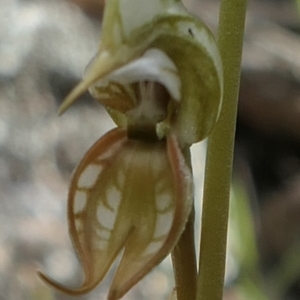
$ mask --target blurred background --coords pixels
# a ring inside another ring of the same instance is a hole
[[[114,126],[102,107],[94,102],[87,93],[64,115],[58,119],[56,112],[62,100],[81,78],[86,66],[97,51],[101,29],[101,22],[104,0],[1,0],[0,5],[0,253],[0,300],[66,300],[75,298],[57,293],[46,286],[37,278],[36,269],[42,270],[54,278],[71,286],[80,283],[82,273],[69,241],[66,216],[66,202],[69,179],[72,171],[87,150],[101,135]],[[231,219],[229,229],[229,234],[225,300],[300,300],[300,57],[300,16],[295,0],[249,0],[243,62],[233,177]],[[125,300],[167,299],[174,285],[171,265],[169,257],[126,296]],[[219,0],[185,0],[186,6],[205,21],[214,32],[217,28]],[[205,147],[205,142],[193,148],[197,198],[196,205],[199,220],[199,204],[201,195]],[[75,299],[104,299],[113,273],[111,271],[102,285],[89,294]]]

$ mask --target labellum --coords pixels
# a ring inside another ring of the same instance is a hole
[[[44,275],[39,275],[49,284],[64,292],[75,295],[88,292],[101,282],[119,253],[124,250],[107,298],[113,300],[120,299],[124,294],[172,251],[184,229],[192,207],[193,187],[191,170],[185,156],[190,145],[203,139],[209,134],[218,117],[222,98],[222,67],[216,44],[212,34],[204,24],[188,15],[180,1],[172,0],[111,0],[106,2],[104,16],[102,37],[99,52],[87,69],[85,78],[70,94],[60,108],[59,113],[63,113],[87,88],[97,100],[104,105],[118,127],[109,132],[97,141],[87,153],[74,172],[70,187],[68,201],[68,215],[70,235],[85,274],[84,282],[79,288],[73,289],[65,287]]]

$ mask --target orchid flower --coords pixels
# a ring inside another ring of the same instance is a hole
[[[221,61],[213,35],[203,23],[188,14],[179,0],[108,0],[105,7],[101,42],[99,52],[88,67],[84,78],[65,100],[60,108],[59,113],[63,113],[84,91],[89,90],[96,100],[103,104],[118,126],[98,140],[86,154],[74,172],[70,187],[68,201],[68,215],[70,235],[85,274],[84,282],[79,288],[73,289],[65,287],[44,275],[39,275],[49,284],[64,292],[75,295],[88,292],[101,282],[118,255],[124,250],[108,295],[109,300],[119,299],[134,285],[170,253],[178,241],[184,229],[193,205],[193,183],[191,169],[184,154],[192,144],[203,139],[209,134],[217,120],[222,99],[223,82]]]

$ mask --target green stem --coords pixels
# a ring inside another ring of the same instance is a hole
[[[172,252],[172,259],[175,278],[176,286],[176,290],[177,300],[193,300],[196,298],[197,280],[197,271],[195,251],[194,238],[194,209],[191,214],[185,229],[178,243]]]
[[[247,0],[222,0],[220,11],[218,42],[223,63],[224,75],[224,96],[222,109],[219,120],[209,138],[208,143],[206,166],[205,175],[201,238],[198,283],[197,300],[222,300],[225,266],[228,216],[230,188],[233,154],[238,93],[240,74],[240,68],[243,40],[245,17],[247,4]]]
[[[196,299],[197,281],[197,269],[195,249],[194,234],[194,224],[195,212],[193,207],[186,226],[184,231],[175,247],[172,252],[172,260],[173,266],[176,285],[176,300],[192,300]],[[186,161],[192,170],[191,164],[190,149],[185,149],[184,154]]]

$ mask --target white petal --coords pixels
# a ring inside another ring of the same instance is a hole
[[[134,82],[145,81],[159,82],[161,84],[167,89],[169,93],[174,99],[179,101],[181,97],[181,83],[178,71],[175,65],[171,59],[161,50],[152,48],[145,52],[144,55],[139,58],[116,70],[103,79],[106,81],[109,80],[118,82],[122,84],[130,84]],[[99,83],[101,86],[101,81]]]

